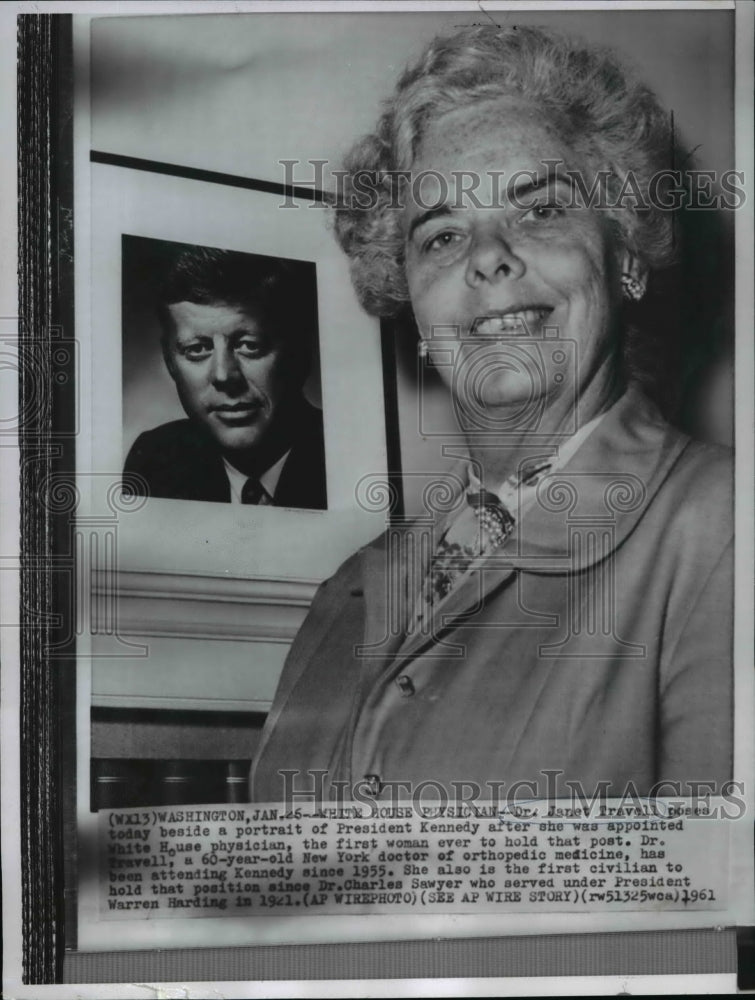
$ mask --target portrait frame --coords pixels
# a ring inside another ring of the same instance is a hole
[[[73,751],[61,732],[78,715],[81,724],[81,687],[76,694],[67,637],[58,637],[59,654],[53,671],[49,670],[50,629],[55,626],[37,616],[40,610],[69,614],[80,579],[69,573],[51,573],[51,558],[59,557],[69,527],[67,499],[37,507],[32,497],[48,494],[53,480],[59,493],[72,484],[73,446],[82,417],[58,372],[72,380],[82,359],[55,342],[72,318],[72,275],[65,270],[66,252],[51,258],[46,252],[50,232],[58,249],[72,235],[65,216],[66,184],[64,167],[58,171],[53,189],[60,199],[54,204],[43,196],[50,175],[36,177],[39,205],[32,208],[29,191],[22,205],[25,272],[28,278],[44,269],[49,283],[45,290],[29,280],[20,310],[33,333],[30,350],[45,360],[42,381],[31,379],[32,365],[20,364],[22,401],[34,398],[42,383],[53,388],[54,431],[47,412],[36,410],[20,429],[24,491],[30,508],[43,511],[42,519],[26,521],[24,540],[27,562],[22,582],[27,605],[21,629],[25,650],[22,708],[21,755],[25,793],[22,802],[24,852],[25,962],[27,983],[60,983],[64,954],[60,942],[70,943],[71,898],[62,886],[67,867],[69,891],[72,863],[63,848],[61,832],[70,837],[75,824],[69,791],[76,767]],[[23,72],[33,76],[32,63],[38,60],[50,80],[66,78],[66,24],[45,20],[46,14],[26,26]],[[39,115],[61,116],[60,91],[52,87],[37,106],[31,106],[25,126],[29,150],[43,162],[56,164],[51,148],[34,144]],[[298,949],[303,969],[336,968],[331,959]],[[668,946],[677,948],[681,941],[703,940],[703,931],[668,932]],[[432,948],[414,966],[398,957],[395,969],[430,968]],[[722,971],[733,944],[730,930],[716,957]],[[376,534],[363,520],[353,528],[355,540]],[[133,543],[133,572],[145,572],[137,543]],[[94,160],[93,171],[99,166],[125,172],[135,167]],[[122,980],[138,978],[135,965],[128,977],[121,963]],[[49,304],[54,299],[57,312],[50,324]],[[195,576],[187,565],[179,576]],[[382,341],[383,377],[387,349]],[[314,580],[302,569],[300,580]],[[364,949],[363,968],[371,961]],[[128,532],[122,537],[128,550]],[[371,525],[380,523],[373,513]],[[148,972],[148,961],[139,971]],[[469,956],[464,968],[472,968]],[[33,172],[27,162],[27,177]]]
[[[388,447],[395,451],[392,413],[381,402],[392,396],[374,376],[387,352],[377,322],[361,315],[349,290],[344,266],[325,227],[321,193],[257,180],[128,159],[93,151],[91,173],[93,198],[91,306],[97,327],[114,330],[121,326],[121,296],[113,263],[130,240],[198,246],[310,261],[317,269],[318,326],[331,332],[319,343],[320,375],[324,398],[328,507],[327,511],[283,509],[155,498],[134,498],[134,512],[120,517],[117,541],[117,606],[118,633],[166,638],[211,636],[227,645],[235,639],[262,643],[278,673],[283,650],[291,640],[316,587],[354,549],[381,531],[382,519],[360,505],[354,483],[385,476]],[[113,708],[125,706],[156,709],[169,704],[198,708],[203,700],[181,698],[185,683],[172,656],[164,673],[150,669],[147,686],[125,693],[123,664],[117,652],[94,648],[91,655],[103,668],[93,682],[93,704]],[[84,457],[87,442],[79,441],[79,460],[92,469],[91,486],[111,496],[125,450],[117,420],[86,422],[104,433],[92,439],[90,456]],[[82,366],[108,375],[92,381],[91,413],[115,413],[122,379],[107,339],[94,336]],[[244,675],[251,685],[247,709],[266,709],[272,696],[272,686],[262,701],[253,693],[259,682],[240,660],[226,684],[214,673],[208,677],[205,709],[240,710]],[[105,561],[94,572],[92,607],[111,589]],[[108,545],[94,534],[91,541],[107,561]],[[351,374],[349,391],[338,375],[342,364]],[[349,436],[359,426],[360,446]],[[165,375],[163,393],[174,391]]]

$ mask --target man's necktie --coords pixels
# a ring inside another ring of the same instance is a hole
[[[265,493],[264,489],[259,481],[253,478],[248,478],[241,491],[241,503],[246,504],[255,505],[259,504]]]

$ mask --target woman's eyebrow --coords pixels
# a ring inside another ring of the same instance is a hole
[[[524,195],[530,194],[557,182],[573,188],[573,181],[569,174],[561,171],[555,166],[550,166],[546,173],[539,176],[532,176],[535,171],[521,171],[519,175],[525,174],[530,176],[520,184],[516,184],[512,189],[510,180],[507,190],[509,197],[513,194],[516,199],[520,199]]]
[[[411,239],[415,231],[421,226],[435,218],[440,217],[446,217],[452,214],[451,206],[445,203],[429,209],[421,213],[412,220],[408,232],[408,239]]]

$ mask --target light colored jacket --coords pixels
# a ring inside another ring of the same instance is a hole
[[[567,794],[566,780],[580,782],[587,795],[602,786],[620,797],[627,787],[644,796],[661,780],[723,782],[732,775],[732,465],[729,450],[695,442],[669,426],[639,391],[631,388],[611,409],[563,469],[541,480],[537,501],[524,514],[502,551],[458,585],[439,609],[432,633],[409,633],[407,624],[428,558],[428,521],[390,530],[351,557],[320,589],[288,656],[250,777],[253,801],[282,800],[286,780],[298,790],[319,787],[328,795],[333,779],[355,784],[365,777],[385,797],[393,782],[408,782],[407,799],[420,782],[432,782],[453,793],[462,781],[485,790],[489,783],[536,782],[532,799],[552,794],[556,779],[560,794]],[[319,786],[307,772],[325,772]]]

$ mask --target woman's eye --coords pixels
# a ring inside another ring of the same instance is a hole
[[[458,243],[464,237],[459,233],[448,231],[444,231],[427,240],[422,250],[427,253],[439,252],[447,249]]]
[[[552,221],[563,216],[565,211],[563,207],[555,203],[546,203],[535,205],[524,213],[524,218],[542,222]]]

